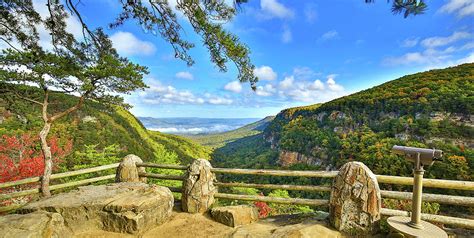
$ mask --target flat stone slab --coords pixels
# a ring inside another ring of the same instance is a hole
[[[31,203],[19,210],[22,214],[38,211],[45,211],[60,214],[64,220],[65,225],[75,233],[86,231],[92,229],[100,229],[114,232],[136,234],[142,233],[157,225],[164,223],[170,218],[174,202],[173,196],[171,192],[168,188],[155,185],[150,185],[138,182],[132,183],[118,183],[106,185],[80,187],[76,190],[71,192],[58,194],[48,198]]]
[[[37,237],[67,237],[71,235],[67,228],[66,228],[64,224],[64,220],[61,215],[55,213],[51,213],[43,211],[33,212],[35,213],[25,214],[15,214],[3,216],[0,216],[0,238],[30,238]]]
[[[216,207],[211,209],[211,214],[214,220],[221,223],[231,227],[237,227],[235,226],[245,225],[249,224],[258,220],[258,211],[256,207],[244,205],[237,205],[239,206],[234,206]]]

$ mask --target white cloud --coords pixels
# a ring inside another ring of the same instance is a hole
[[[387,57],[382,60],[382,64],[387,66],[406,65],[422,65],[426,66],[426,69],[440,68],[442,66],[452,66],[458,61],[454,58],[455,56],[459,57],[459,52],[470,50],[474,47],[474,42],[468,42],[460,46],[454,46],[455,43],[466,39],[472,39],[474,34],[462,31],[457,31],[448,36],[438,36],[426,38],[420,41],[420,45],[425,48],[424,50],[408,52],[400,56]]]
[[[269,81],[274,80],[277,78],[277,74],[275,73],[271,67],[263,65],[263,66],[255,68],[254,71],[255,76],[257,76],[259,80],[267,80]]]
[[[438,50],[431,48],[425,49],[424,51],[416,52],[410,52],[398,57],[388,57],[383,60],[382,64],[391,66],[398,65],[411,65],[416,64],[437,65],[442,63],[452,58],[452,53],[460,50],[454,47],[453,47],[449,47],[443,50]]]
[[[217,105],[229,105],[233,103],[233,100],[221,97],[214,96],[216,97],[212,97],[208,99],[208,101],[210,104]]]
[[[160,82],[155,80],[147,80],[150,82],[147,83],[149,87],[143,91],[139,92],[134,99],[137,103],[154,104],[189,104],[198,105],[203,104],[224,105],[228,105],[234,103],[231,99],[207,93],[203,95],[196,95],[192,92],[188,90],[179,90],[174,87],[170,85],[164,85]]]
[[[319,73],[314,72],[311,68],[307,67],[295,67],[293,70],[293,74],[296,78],[301,79],[307,80],[311,80],[321,74]]]
[[[472,34],[471,34],[467,32],[454,32],[451,36],[443,37],[438,37],[440,36],[427,38],[422,41],[421,40],[421,45],[427,48],[431,48],[443,46],[453,43],[457,41],[465,39],[472,38]]]
[[[284,25],[283,29],[282,38],[282,42],[284,43],[288,43],[292,41],[292,33],[290,28],[286,25]]]
[[[113,34],[110,38],[112,42],[114,47],[116,48],[119,53],[127,56],[140,55],[150,55],[155,54],[156,48],[151,42],[143,41],[134,36],[133,33],[120,31]]]
[[[318,79],[316,80],[310,85],[310,89],[317,90],[324,90],[325,88],[324,84]],[[334,84],[336,83],[334,82],[333,82]]]
[[[264,85],[266,86],[258,86],[255,92],[258,96],[263,96],[265,97],[273,95],[276,91],[276,89],[273,85],[269,84]]]
[[[299,78],[294,75],[286,77],[278,84],[278,88],[275,90],[281,98],[302,102],[308,103],[312,103],[323,102],[342,96],[346,94],[344,87],[336,82],[335,77],[336,77],[335,73],[327,76],[327,80],[325,84],[320,79],[312,80],[312,81]]]
[[[294,16],[294,12],[290,9],[284,6],[284,5],[280,3],[276,0],[260,0],[260,5],[262,10],[268,18],[272,18],[274,17],[284,19],[292,18]]]
[[[224,88],[225,90],[230,91],[237,93],[240,93],[242,90],[242,86],[240,82],[238,81],[233,81],[228,83],[224,86]]]
[[[419,40],[418,36],[417,38],[408,38],[404,40],[401,44],[402,47],[407,47],[407,48],[416,46],[418,44]]]
[[[320,38],[320,40],[324,41],[328,40],[335,39],[339,38],[339,34],[336,30],[332,30],[330,31],[329,31],[323,34]]]
[[[284,80],[282,80],[279,84],[280,89],[283,89],[284,90],[289,88],[292,87],[292,86],[294,82],[294,76],[288,76],[290,77],[285,77]]]
[[[468,16],[474,15],[474,1],[470,0],[448,0],[448,2],[439,9],[439,12],[444,13],[454,13],[460,18]]]
[[[341,85],[337,84],[335,80],[336,75],[334,74],[332,74],[327,76],[327,81],[326,83],[328,87],[331,91],[343,91],[344,89]]]
[[[308,23],[314,23],[317,19],[318,15],[316,10],[316,6],[313,4],[306,4],[304,8],[304,12],[305,18]]]
[[[184,71],[182,71],[177,73],[176,72],[175,77],[179,79],[192,80],[194,79],[194,77],[190,72]]]

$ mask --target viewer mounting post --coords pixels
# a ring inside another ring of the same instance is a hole
[[[414,167],[413,171],[414,177],[412,199],[412,209],[411,218],[396,216],[388,218],[387,221],[391,229],[401,233],[408,237],[448,237],[446,233],[440,228],[430,223],[421,220],[422,191],[423,183],[424,165],[431,165],[442,157],[443,153],[442,150],[417,148],[413,147],[400,146],[394,145],[392,150],[395,154],[404,155],[406,159],[414,163]]]

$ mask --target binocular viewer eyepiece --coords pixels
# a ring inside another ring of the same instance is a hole
[[[416,163],[417,158],[419,155],[420,163],[423,165],[429,166],[433,164],[435,160],[439,160],[441,159],[443,155],[443,150],[421,148],[411,147],[394,145],[392,149],[392,152],[399,155],[404,155],[407,160]]]

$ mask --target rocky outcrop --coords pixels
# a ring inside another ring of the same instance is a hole
[[[375,175],[362,162],[349,162],[342,166],[333,182],[329,205],[330,213],[330,221],[333,226],[340,231],[354,235],[363,235],[376,232],[378,227],[378,223],[380,219],[381,199],[380,190]]]
[[[204,213],[208,211],[211,206],[214,202],[214,194],[217,193],[217,187],[215,187],[213,183],[216,179],[215,175],[211,171],[212,166],[211,166],[210,162],[204,159],[198,159],[193,161],[193,162],[188,168],[185,181],[183,182],[182,203],[183,211],[191,213]]]
[[[231,227],[237,227],[235,226],[245,225],[249,224],[258,220],[258,211],[256,207],[243,205],[237,205],[239,206],[234,206],[218,207],[211,209],[211,214],[214,220]]]
[[[294,164],[299,164],[299,163],[311,165],[321,165],[322,161],[313,157],[304,155],[300,153],[291,151],[281,150],[279,154],[278,162],[277,163],[283,167],[288,167]]]
[[[63,217],[59,214],[42,211],[38,211],[30,214],[15,214],[3,216],[0,216],[0,238],[12,238],[55,237],[68,237],[72,234],[65,226]]]
[[[344,237],[341,233],[327,226],[325,219],[326,216],[321,216],[318,214],[294,214],[292,215],[283,215],[264,219],[252,224],[236,228],[230,237],[235,238],[260,237],[279,238],[288,238],[286,237],[295,238],[331,238]]]
[[[166,222],[170,217],[174,202],[173,196],[171,192],[168,188],[154,185],[149,185],[142,183],[118,183],[107,185],[81,187],[77,190],[71,192],[59,194],[45,199],[30,203],[19,211],[21,213],[29,213],[37,211],[46,211],[59,214],[64,220],[65,225],[75,233],[95,229],[100,229],[113,232],[137,234],[141,233],[155,226]]]
[[[139,173],[141,172],[145,173],[145,167],[138,167],[137,168],[136,163],[142,163],[143,161],[138,156],[132,154],[125,156],[117,169],[116,176],[116,182],[141,182],[146,183],[148,178],[144,177],[139,177]]]
[[[306,224],[294,224],[296,225],[291,225],[283,227],[277,229],[272,233],[271,238],[289,238],[287,237],[296,238],[311,238],[315,237],[322,238],[335,238],[342,237],[342,234],[321,224],[308,225]]]

